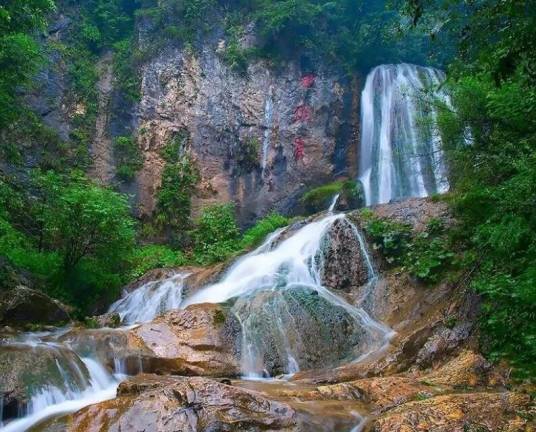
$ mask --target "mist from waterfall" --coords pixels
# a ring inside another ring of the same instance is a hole
[[[447,191],[449,187],[445,163],[437,126],[437,110],[430,101],[430,95],[448,103],[448,96],[438,88],[445,78],[444,73],[436,69],[408,64],[382,65],[373,69],[367,77],[361,100],[361,141],[359,155],[359,179],[362,183],[367,205],[380,204],[407,197],[423,197]]]

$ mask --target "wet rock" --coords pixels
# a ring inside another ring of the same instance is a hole
[[[0,409],[3,414],[4,419],[14,418],[24,409],[31,397],[47,386],[53,386],[65,392],[72,388],[84,389],[88,383],[89,376],[86,368],[77,355],[70,350],[51,345],[40,344],[38,345],[14,344],[0,345],[0,400],[3,405]]]
[[[20,285],[12,289],[4,292],[0,294],[0,324],[18,326],[22,326],[28,324],[54,324],[63,323],[70,320],[67,306],[63,305],[58,301],[51,298],[39,291]]]
[[[426,431],[443,432],[461,432],[526,431],[534,430],[529,424],[529,420],[523,417],[523,411],[527,411],[531,403],[529,395],[506,392],[504,393],[482,393],[454,394],[438,396],[425,400],[411,402],[404,404],[385,413],[375,421],[372,430],[376,432],[422,432]]]
[[[291,372],[294,367],[298,366],[302,369],[324,367],[338,364],[345,359],[353,359],[366,352],[384,336],[367,327],[361,319],[343,307],[329,301],[317,292],[306,287],[294,286],[288,289],[257,291],[253,297],[239,298],[233,307],[233,312],[238,316],[243,327],[244,344],[250,348],[246,356],[247,368],[258,373],[267,373],[271,376]]]
[[[351,223],[344,219],[339,219],[333,223],[327,234],[323,248],[322,255],[321,279],[324,286],[334,290],[349,291],[365,284],[368,280],[370,276],[369,271],[363,250],[358,237],[359,234]]]
[[[119,314],[114,312],[110,312],[105,314],[92,317],[89,319],[93,322],[99,327],[103,327],[114,328],[119,327],[121,323],[121,319]]]
[[[171,311],[149,323],[143,324],[130,332],[136,344],[142,346],[151,353],[142,355],[143,371],[189,375],[218,376],[233,376],[239,373],[238,359],[239,355],[239,340],[240,326],[235,317],[227,312],[222,306],[211,304],[198,304],[190,306],[183,310]]]
[[[242,389],[204,378],[162,377],[143,375],[128,380],[120,385],[118,392],[118,398],[85,408],[72,416],[68,429],[73,432],[108,431],[155,432],[246,431],[296,431],[298,422],[295,411],[287,404],[268,399],[259,393]]]

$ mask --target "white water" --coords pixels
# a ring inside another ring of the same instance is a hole
[[[422,197],[447,191],[449,186],[446,174],[446,169],[436,122],[437,113],[433,105],[425,100],[427,91],[432,91],[436,97],[448,102],[447,95],[438,89],[445,75],[436,69],[406,64],[398,65],[382,65],[375,68],[368,74],[361,101],[361,134],[359,178],[362,183],[367,205],[376,204],[411,196]]]
[[[336,194],[333,198],[331,203],[328,209],[328,213],[333,213],[333,211],[334,211],[340,196],[340,194]]]
[[[268,96],[265,102],[264,117],[264,126],[265,126],[263,142],[262,151],[261,164],[263,177],[265,172],[267,164],[269,150],[270,150],[272,134],[273,118],[273,107],[274,103],[273,98],[273,86],[269,86]]]
[[[221,281],[205,288],[184,301],[183,307],[198,303],[220,303],[233,299],[237,300],[233,309],[242,327],[242,369],[245,376],[251,378],[270,375],[265,363],[266,351],[263,329],[259,332],[258,319],[270,327],[270,337],[277,342],[277,357],[285,360],[284,371],[287,375],[296,372],[301,368],[297,360],[307,347],[307,340],[303,340],[303,334],[299,328],[306,323],[295,322],[288,301],[293,299],[293,292],[298,296],[308,292],[316,292],[316,296],[336,310],[343,310],[360,330],[367,352],[356,350],[358,355],[362,357],[383,347],[391,334],[390,329],[375,321],[361,308],[355,307],[323,286],[321,282],[322,248],[328,231],[335,222],[346,218],[342,214],[334,215],[330,214],[322,219],[309,223],[292,235],[274,246],[274,239],[279,237],[279,233],[272,236],[257,250],[239,259],[228,271]],[[352,225],[363,252],[370,277],[375,275],[371,261],[358,230]],[[317,318],[313,317],[312,322],[318,323]]]
[[[90,358],[82,358],[81,361],[86,369],[89,379],[83,377],[78,384],[72,383],[68,378],[66,372],[60,364],[56,362],[60,374],[65,377],[65,387],[61,389],[50,385],[45,385],[33,394],[26,408],[25,416],[11,421],[1,427],[0,432],[23,432],[35,425],[51,417],[77,411],[82,408],[89,405],[114,398],[116,394],[117,387],[122,377],[117,375],[112,375],[98,362]],[[79,369],[77,364],[73,363],[68,366],[72,369]],[[58,344],[48,344],[52,350],[57,348]]]
[[[112,304],[109,309],[109,312],[115,312],[119,314],[123,325],[146,322],[167,311],[179,308],[182,302],[182,294],[185,280],[189,274],[184,273],[180,273],[160,281],[152,281],[147,283],[131,292],[124,295],[124,297]]]

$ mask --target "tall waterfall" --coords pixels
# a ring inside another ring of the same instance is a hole
[[[355,245],[365,254],[367,267],[370,261],[357,230],[344,215],[329,215],[305,225],[291,235],[283,231],[270,236],[268,240],[256,250],[237,261],[219,283],[209,286],[184,301],[183,306],[198,303],[229,303],[242,328],[242,370],[245,376],[254,377],[293,373],[303,368],[325,367],[334,366],[343,361],[355,360],[379,349],[384,346],[390,334],[390,329],[375,321],[362,309],[352,305],[323,285],[322,280],[323,251],[334,223],[344,224],[354,236]],[[369,278],[375,277],[370,270]]]
[[[425,101],[428,90],[433,91],[435,96],[447,102],[447,95],[437,89],[444,78],[444,74],[436,69],[406,64],[398,65],[382,65],[375,68],[368,75],[361,99],[361,119],[362,119],[359,174],[364,190],[367,205],[382,203],[406,197],[421,197],[444,192],[449,188],[436,119],[437,113],[433,105]]]

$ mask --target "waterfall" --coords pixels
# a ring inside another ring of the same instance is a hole
[[[437,113],[432,103],[426,103],[424,96],[428,90],[433,91],[435,97],[448,103],[448,96],[438,89],[444,78],[444,73],[436,69],[406,64],[382,65],[373,69],[367,77],[361,100],[361,117],[362,121],[361,134],[359,178],[362,183],[367,205],[383,203],[406,197],[422,197],[447,191],[449,187],[436,119]]]
[[[146,322],[167,311],[179,308],[182,301],[182,293],[185,279],[190,275],[186,273],[179,273],[160,281],[152,281],[147,283],[131,292],[124,295],[124,297],[112,304],[109,309],[109,312],[115,312],[119,314],[122,324],[130,324]]]
[[[58,378],[53,382],[34,383],[35,387],[25,408],[18,418],[2,424],[1,432],[23,432],[48,418],[77,411],[86,406],[114,398],[121,376],[110,374],[106,368],[95,359],[86,357],[80,357],[67,346],[54,342],[43,342],[40,336],[31,335],[31,340],[26,342],[9,342],[4,345],[28,349],[30,356],[33,350],[50,350],[56,357],[55,364],[52,364],[48,373]],[[43,337],[55,337],[46,333]],[[39,355],[39,351],[34,354]]]
[[[357,230],[342,214],[330,214],[322,219],[309,223],[284,239],[271,237],[255,251],[239,259],[228,271],[221,281],[205,288],[185,300],[183,306],[199,303],[229,303],[242,328],[242,372],[247,377],[272,376],[277,373],[293,373],[303,368],[337,365],[343,360],[350,361],[362,357],[383,347],[390,336],[390,329],[375,321],[362,309],[354,306],[323,286],[321,276],[322,250],[330,229],[335,222],[343,220],[352,225],[357,235],[355,239],[365,257],[370,277],[374,277],[371,261]]]
[[[262,173],[264,177],[268,159],[268,153],[270,149],[271,143],[272,134],[273,118],[273,86],[269,87],[268,95],[265,102],[264,117],[264,125],[265,127],[263,141],[261,161]]]

